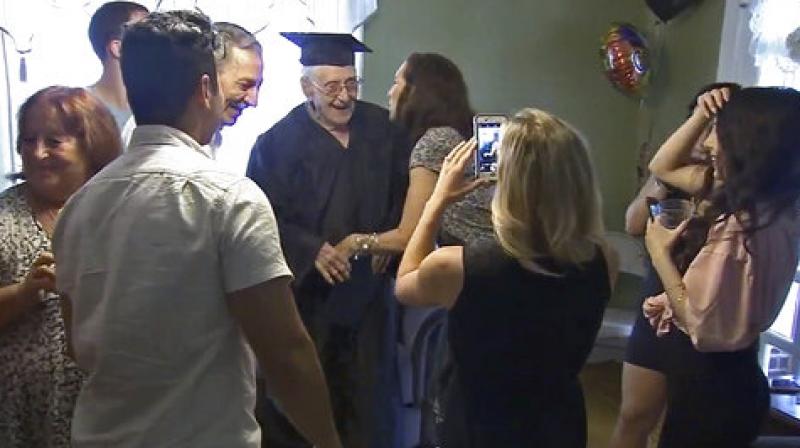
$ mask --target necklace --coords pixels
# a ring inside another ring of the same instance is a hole
[[[34,220],[37,226],[48,235],[48,237],[52,236],[58,216],[61,210],[61,206],[56,206],[44,203],[44,202],[36,198],[32,192],[28,188],[27,195]]]

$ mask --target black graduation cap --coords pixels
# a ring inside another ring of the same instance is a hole
[[[300,61],[303,66],[331,65],[336,66],[354,66],[354,52],[372,52],[372,50],[349,34],[341,33],[314,33],[292,32],[280,32],[282,36],[301,48],[301,56]]]

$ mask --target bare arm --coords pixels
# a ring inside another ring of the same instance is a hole
[[[298,314],[290,287],[290,277],[280,277],[263,283],[228,294],[228,305],[233,316],[242,328],[243,332],[254,351],[265,374],[269,391],[278,400],[288,416],[298,429],[311,443],[320,448],[342,447],[334,425],[328,389],[317,356],[315,348]]]
[[[710,120],[699,113],[695,113],[675,131],[659,149],[648,166],[651,173],[662,181],[691,195],[697,195],[704,188],[710,167],[703,165],[690,163],[690,154],[692,149],[708,124]]]
[[[472,139],[456,146],[445,159],[434,190],[426,203],[418,224],[411,237],[404,253],[398,270],[396,288],[396,297],[403,303],[413,305],[441,305],[449,308],[453,306],[463,286],[464,275],[463,268],[463,247],[446,247],[434,251],[436,237],[444,211],[448,205],[456,201],[485,182],[481,181],[465,182],[463,174],[476,148],[476,141]]]
[[[609,244],[602,244],[601,249],[605,258],[608,271],[609,280],[609,284],[612,291],[615,289],[620,267],[620,258],[618,253]]]
[[[667,192],[665,188],[659,184],[655,176],[651,174],[636,196],[626,209],[625,218],[625,232],[632,236],[640,236],[644,235],[649,215],[648,207],[645,200],[650,197],[660,200],[665,198]]]
[[[40,302],[34,297],[30,297],[22,293],[22,283],[17,283],[0,288],[0,330],[14,322],[28,311],[34,308]]]
[[[54,260],[52,253],[44,252],[39,256],[22,282],[0,287],[0,329],[4,328],[41,303],[38,290],[53,291],[55,287],[55,274],[53,266]]]
[[[401,219],[398,227],[379,235],[376,243],[370,250],[374,253],[391,253],[398,254],[404,251],[409,240],[421,217],[426,201],[431,197],[438,174],[424,167],[415,167],[409,171],[409,185],[405,200]]]
[[[445,247],[434,251],[435,241],[442,215],[446,205],[440,201],[432,199],[428,203],[403,255],[398,272],[395,293],[400,302],[407,305],[424,306],[444,306],[449,308],[453,306],[463,286],[464,275],[463,268],[463,248],[458,246]]]
[[[647,226],[645,241],[652,264],[661,281],[675,317],[680,322],[685,322],[686,306],[685,300],[686,296],[686,288],[683,278],[671,257],[671,251],[679,236],[686,227],[686,221],[682,223],[675,229],[666,229],[656,221],[650,221]]]
[[[690,155],[693,147],[695,146],[717,112],[730,97],[730,91],[726,88],[706,92],[697,99],[697,105],[692,114],[661,146],[649,164],[649,169],[658,179],[683,191],[693,196],[697,195],[707,186],[711,168],[707,166],[693,163]]]
[[[397,228],[382,233],[369,243],[367,251],[375,255],[398,254],[403,252],[420,219],[425,204],[432,194],[438,176],[435,172],[423,167],[414,167],[409,174],[410,182],[406,196],[400,222]],[[368,235],[360,234],[351,234],[337,244],[337,248],[345,252],[355,253],[363,249],[358,246],[359,239],[368,237]]]

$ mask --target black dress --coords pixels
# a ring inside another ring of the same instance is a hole
[[[453,362],[449,386],[441,398],[445,419],[440,429],[442,447],[586,447],[586,419],[582,389],[578,377],[596,338],[610,293],[607,265],[601,251],[590,261],[579,266],[557,266],[550,260],[538,260],[540,264],[558,276],[535,273],[524,268],[493,241],[464,248],[465,279],[462,292],[449,314],[448,338]]]

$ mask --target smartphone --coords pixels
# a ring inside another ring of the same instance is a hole
[[[657,199],[650,197],[646,197],[646,203],[651,220],[655,220],[655,219],[661,212],[659,201]]]
[[[477,140],[477,150],[475,156],[475,163],[474,169],[476,178],[483,178],[496,179],[497,173],[497,153],[499,149],[502,138],[502,126],[506,120],[505,115],[496,114],[478,114],[473,118],[474,134]]]

